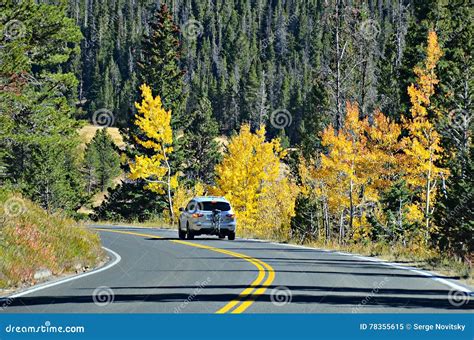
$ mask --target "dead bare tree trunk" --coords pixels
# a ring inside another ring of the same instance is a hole
[[[341,244],[343,243],[344,233],[344,225],[343,227],[344,221],[344,210],[342,210],[341,213],[340,217],[339,230],[339,244]]]
[[[329,219],[328,208],[326,200],[324,198],[323,202],[323,206],[324,220],[323,220],[325,223],[325,242],[327,243],[330,239],[330,228]]]
[[[341,23],[341,15],[340,11],[341,1],[337,0],[336,4],[335,13],[335,19],[336,23],[335,32],[335,40],[336,56],[335,60],[336,64],[336,95],[335,93],[336,101],[335,131],[338,131],[342,128],[342,109],[341,86],[341,65],[342,59],[344,55],[345,45],[342,49],[340,45]]]

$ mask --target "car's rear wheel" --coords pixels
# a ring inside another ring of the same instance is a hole
[[[228,236],[228,240],[235,240],[235,232],[229,232]]]
[[[191,240],[194,239],[194,234],[192,230],[190,230],[189,225],[188,223],[187,226],[187,231],[186,233],[187,239]]]
[[[183,240],[184,239],[186,238],[186,231],[181,230],[181,226],[179,223],[178,228],[178,233],[179,239]]]

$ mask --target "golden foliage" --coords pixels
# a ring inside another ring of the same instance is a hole
[[[442,55],[442,52],[439,45],[437,35],[434,31],[429,31],[427,40],[426,57],[423,67],[415,67],[414,72],[417,77],[416,84],[411,84],[408,88],[408,92],[412,106],[410,111],[414,119],[427,116],[427,109],[430,104],[430,98],[434,93],[434,87],[439,81],[435,73],[435,69],[438,62]]]
[[[163,108],[161,98],[160,96],[153,97],[151,89],[148,85],[144,84],[139,88],[141,89],[143,98],[141,103],[134,103],[139,113],[135,115],[135,123],[146,136],[148,140],[143,140],[138,137],[134,137],[138,143],[148,149],[153,149],[153,151],[170,153],[173,149],[171,145],[173,141],[171,125],[171,110],[167,111]]]
[[[278,138],[269,142],[265,141],[265,129],[262,125],[254,134],[250,130],[250,126],[245,124],[241,128],[239,134],[233,137],[227,147],[227,151],[222,161],[216,168],[216,186],[213,190],[215,194],[224,195],[232,204],[238,218],[240,230],[261,237],[272,237],[277,235],[288,235],[290,217],[294,215],[294,208],[298,187],[288,179],[281,166],[281,160],[287,154],[281,147]]]
[[[331,125],[324,130],[321,137],[322,145],[328,149],[327,153],[321,154],[318,161],[313,160],[300,162],[299,174],[303,182],[303,193],[315,196],[326,204],[329,213],[339,219],[343,218],[342,223],[348,222],[351,235],[354,240],[370,237],[371,232],[371,226],[367,219],[367,212],[370,205],[375,214],[380,213],[377,206],[381,191],[387,187],[396,178],[400,164],[400,158],[397,153],[399,149],[398,139],[401,133],[401,127],[378,111],[374,116],[373,124],[369,124],[368,118],[360,119],[358,105],[347,102],[347,116],[342,129],[336,132]]]
[[[436,196],[436,182],[439,178],[448,174],[447,170],[436,165],[442,154],[440,134],[436,131],[434,124],[430,121],[428,111],[430,107],[430,97],[434,94],[435,86],[439,81],[435,72],[436,65],[442,55],[435,31],[430,31],[428,35],[425,61],[422,67],[415,67],[416,83],[410,85],[408,89],[411,105],[411,119],[403,119],[404,127],[408,132],[408,136],[403,139],[403,145],[406,156],[405,166],[406,180],[414,192],[420,192],[417,210],[412,206],[413,215],[410,219],[417,218],[420,223],[423,217],[426,223],[426,232],[429,232],[429,219]],[[424,217],[419,213],[424,210]]]
[[[400,207],[398,219],[400,224],[403,219],[416,228],[405,232],[412,245],[424,250],[427,234],[435,228],[429,225],[429,220],[437,193],[437,183],[441,177],[447,175],[446,169],[440,168],[437,164],[441,157],[440,137],[430,119],[437,118],[437,113],[431,106],[430,99],[433,94],[438,81],[435,71],[436,65],[442,55],[435,32],[431,31],[428,35],[425,61],[421,66],[414,69],[417,83],[409,85],[408,92],[411,101],[410,118],[402,117],[402,125],[394,122],[380,112],[376,111],[370,122],[366,119],[361,119],[357,105],[348,103],[346,119],[342,128],[336,132],[331,125],[324,130],[321,137],[323,146],[327,149],[327,153],[322,153],[317,160],[301,161],[299,171],[303,184],[303,194],[315,196],[322,204],[323,208],[331,217],[324,223],[337,223],[340,229],[340,237],[347,239],[343,233],[347,229],[352,240],[370,237],[372,223],[368,221],[368,212],[382,224],[388,223],[381,210],[380,202],[381,194],[403,179],[413,194],[410,200]],[[406,136],[402,138],[402,130],[406,131]],[[425,228],[419,228],[424,220]]]
[[[171,126],[171,111],[167,111],[163,108],[160,96],[153,97],[151,89],[148,85],[144,84],[140,88],[142,92],[142,103],[135,103],[138,113],[136,114],[134,123],[138,127],[145,138],[141,137],[135,136],[135,140],[142,146],[155,152],[152,156],[144,155],[136,155],[134,162],[130,163],[130,173],[129,177],[132,179],[145,179],[148,183],[144,188],[160,194],[167,193],[172,217],[174,217],[171,196],[171,190],[178,186],[177,175],[171,176],[171,170],[168,158],[169,154],[173,152],[173,136]]]

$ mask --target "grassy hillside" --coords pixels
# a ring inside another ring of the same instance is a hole
[[[39,280],[34,274],[40,271],[49,272],[53,275],[61,275],[79,271],[96,266],[106,258],[102,250],[99,235],[79,225],[72,220],[56,214],[50,215],[38,206],[30,201],[19,196],[0,189],[0,288],[12,288],[32,284]]]
[[[79,130],[79,134],[85,148],[85,144],[90,142],[94,136],[97,131],[98,130],[104,128],[99,126],[91,125],[87,125],[83,127]],[[122,148],[126,145],[125,144],[121,135],[118,128],[112,127],[107,127],[107,132],[112,138],[117,147]]]

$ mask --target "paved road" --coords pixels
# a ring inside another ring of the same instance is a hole
[[[111,260],[119,263],[103,271],[40,290],[2,302],[6,313],[26,312],[45,313],[150,313],[161,312],[172,313],[269,313],[369,313],[389,312],[402,313],[435,312],[440,313],[473,311],[474,301],[458,293],[462,300],[449,298],[452,287],[422,273],[389,266],[364,258],[332,252],[240,239],[233,241],[221,240],[211,237],[199,237],[192,241],[178,241],[176,231],[125,227],[102,227],[100,233],[104,246],[120,255],[120,261],[111,254]]]

